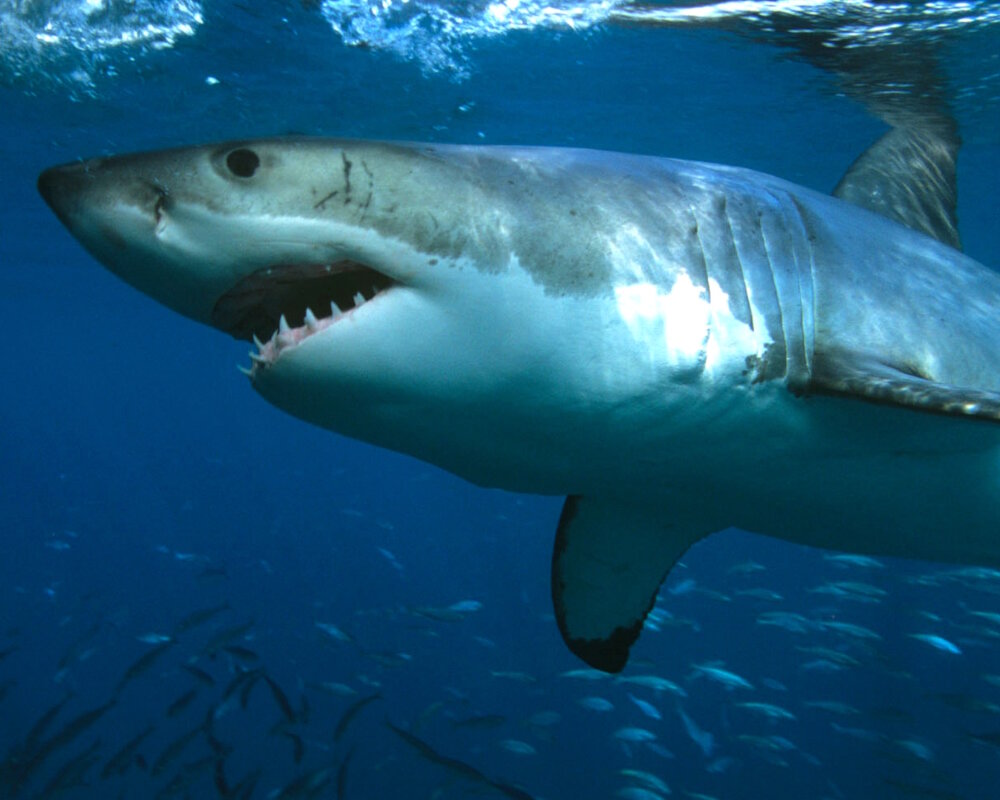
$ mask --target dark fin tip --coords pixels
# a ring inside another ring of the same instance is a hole
[[[627,663],[631,646],[639,636],[643,625],[643,619],[639,619],[634,626],[616,628],[608,639],[581,639],[567,638],[566,642],[572,652],[593,668],[609,673],[620,673]]]

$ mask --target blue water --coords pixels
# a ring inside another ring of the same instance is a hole
[[[176,780],[176,797],[217,798],[219,762],[229,788],[259,767],[253,798],[276,797],[299,776],[312,776],[319,796],[352,798],[457,798],[501,793],[423,756],[384,723],[413,731],[442,754],[539,798],[608,798],[636,782],[621,769],[654,772],[681,798],[989,798],[1000,774],[1000,623],[971,611],[1000,614],[1000,574],[884,558],[879,568],[845,564],[823,553],[729,530],[694,547],[660,593],[657,630],[646,630],[624,675],[658,675],[681,685],[687,697],[609,679],[591,681],[562,675],[581,667],[560,641],[550,608],[549,561],[561,501],[478,489],[429,466],[309,427],[264,404],[234,367],[246,361],[246,347],[167,311],[98,267],[69,236],[34,191],[42,168],[83,156],[285,132],[392,139],[588,146],[739,164],[827,191],[883,126],[839,91],[830,76],[771,43],[711,27],[632,28],[601,21],[614,3],[591,3],[572,26],[536,5],[414,3],[321,3],[0,3],[0,420],[0,785],[21,768],[29,730],[48,708],[70,698],[38,738],[50,741],[80,714],[106,703],[128,667],[191,611],[227,604],[229,609],[186,633],[146,672],[128,681],[107,713],[41,758],[17,787],[17,797],[152,798]],[[962,135],[959,214],[966,253],[1000,267],[998,26],[987,15],[966,30],[953,14],[926,37],[942,54]],[[294,706],[291,722],[261,679],[242,705],[220,709],[226,685],[246,667],[261,667]],[[228,752],[220,759],[202,733],[158,771],[151,768],[168,745],[211,715]],[[150,724],[153,728],[122,775],[100,776],[111,755]],[[717,661],[756,687],[728,690],[691,668]],[[249,623],[231,642],[260,658],[202,651],[213,635]],[[449,622],[419,612],[474,600],[483,606]],[[377,693],[337,741],[333,732],[351,702]],[[808,623],[801,631],[761,623],[776,610],[798,614]],[[708,754],[689,736],[678,708],[714,739]],[[655,744],[624,742],[613,733],[631,725],[654,732]],[[776,704],[796,718],[770,721],[744,702]],[[67,764],[78,766],[63,789],[46,788]],[[962,652],[949,652],[910,634],[939,635]],[[829,594],[831,582],[864,583],[865,591]],[[191,704],[167,718],[169,704],[193,688]],[[596,695],[615,707],[600,713],[578,702]],[[194,663],[217,682],[201,685],[183,665]],[[830,621],[864,626],[873,636],[837,631]],[[657,707],[663,719],[646,716],[629,694]],[[325,682],[350,686],[350,697],[319,688]],[[347,640],[330,635],[316,623],[337,625]],[[529,744],[533,753],[512,752],[508,740]]]

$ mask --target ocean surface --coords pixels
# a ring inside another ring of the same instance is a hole
[[[312,428],[265,404],[235,367],[247,363],[246,346],[170,312],[102,270],[65,231],[34,190],[42,168],[81,157],[252,136],[292,133],[464,143],[572,145],[746,165],[826,192],[885,127],[825,69],[796,50],[796,31],[820,29],[848,46],[908,42],[933,55],[964,142],[959,164],[959,219],[966,253],[1000,268],[1000,11],[995,3],[731,3],[693,10],[678,3],[550,2],[96,0],[12,2],[0,2],[0,520],[0,797],[37,798],[594,798],[718,800],[995,797],[1000,779],[1000,570],[824,553],[729,529],[691,549],[666,583],[628,667],[617,679],[584,669],[562,643],[552,615],[549,584],[552,542],[562,500],[483,490],[417,461]]]

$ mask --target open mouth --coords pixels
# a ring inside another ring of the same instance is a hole
[[[256,364],[272,361],[280,349],[293,345],[332,324],[338,319],[393,286],[395,282],[386,275],[358,262],[344,260],[326,264],[300,264],[265,267],[250,274],[219,298],[212,312],[211,325],[237,338],[255,342],[261,353],[253,357]]]

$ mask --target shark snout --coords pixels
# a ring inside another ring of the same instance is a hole
[[[64,224],[68,224],[68,218],[73,207],[79,203],[79,199],[94,182],[94,160],[61,165],[47,169],[40,174],[37,183],[39,193]]]

